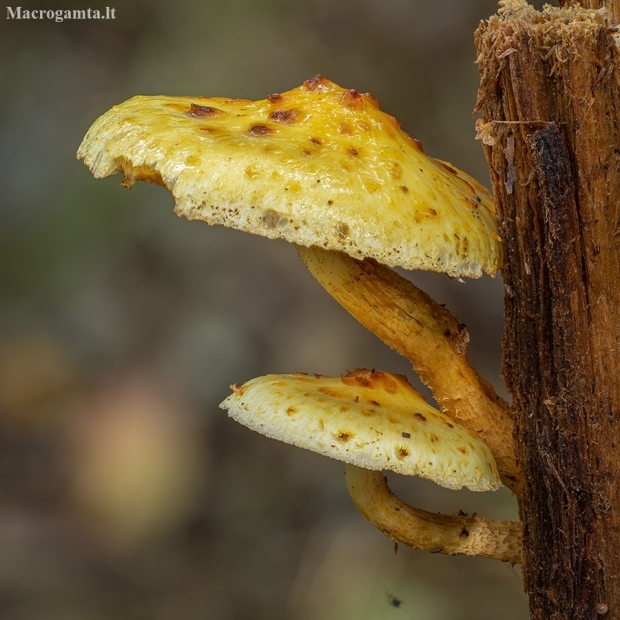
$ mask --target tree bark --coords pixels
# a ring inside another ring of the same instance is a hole
[[[483,114],[477,125],[490,169],[505,253],[503,272],[506,287],[503,376],[513,401],[518,462],[525,477],[522,504],[524,581],[530,600],[530,616],[536,620],[620,618],[620,62],[610,15],[620,15],[618,0],[608,3],[608,12],[570,6],[536,11],[520,0],[501,1],[499,14],[480,26],[476,34],[481,83],[476,110]],[[597,9],[602,2],[589,0]]]

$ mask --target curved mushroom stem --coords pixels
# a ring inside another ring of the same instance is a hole
[[[345,475],[350,496],[358,511],[371,523],[392,540],[422,550],[453,555],[460,554],[493,558],[513,564],[521,564],[521,522],[497,521],[474,516],[441,515],[414,508],[403,502],[390,491],[382,472],[363,469],[353,465],[345,464]]]
[[[369,259],[358,261],[341,252],[297,246],[300,257],[314,277],[348,312],[391,347],[410,361],[423,382],[429,387],[445,413],[463,426],[476,433],[489,447],[496,461],[502,482],[517,495],[521,494],[522,480],[516,461],[513,434],[513,423],[508,404],[496,394],[491,385],[478,375],[467,360],[466,349],[469,337],[464,327],[444,308],[410,282],[389,268]]]

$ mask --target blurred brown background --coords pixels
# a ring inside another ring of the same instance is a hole
[[[154,0],[117,1],[115,21],[0,21],[0,617],[4,620],[280,620],[412,620],[516,620],[528,617],[519,574],[509,566],[489,560],[426,554],[401,546],[395,556],[392,543],[362,519],[348,501],[341,464],[255,435],[229,420],[217,404],[230,393],[228,386],[268,372],[305,371],[336,375],[359,366],[412,374],[409,366],[345,313],[306,272],[292,246],[176,218],[171,197],[163,188],[138,184],[130,193],[119,186],[119,176],[96,181],[74,155],[82,137],[97,115],[134,94],[175,94],[256,98],[295,87],[318,72],[346,87],[371,92],[432,155],[448,160],[488,184],[486,166],[471,118],[478,82],[472,34],[478,23],[497,10],[494,0]],[[502,278],[457,283],[437,274],[407,274],[466,323],[471,335],[470,359],[499,390]],[[454,493],[421,481],[390,476],[391,485],[410,503],[443,513],[463,510],[497,518],[516,518],[516,504],[505,489],[494,494]],[[100,8],[106,4],[40,0],[23,8]]]

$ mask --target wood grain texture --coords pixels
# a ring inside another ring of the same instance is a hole
[[[575,7],[546,9],[540,14],[518,0],[501,3],[500,13],[481,25],[476,34],[481,80],[476,111],[483,113],[478,126],[491,172],[505,252],[504,276],[506,288],[503,376],[514,400],[517,457],[525,479],[522,503],[524,576],[532,616],[535,620],[593,618],[604,608],[607,618],[620,619],[620,353],[620,211],[620,71],[614,31],[604,13]]]

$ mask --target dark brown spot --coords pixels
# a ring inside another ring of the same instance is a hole
[[[435,209],[431,208],[430,207],[427,211],[427,215],[432,216],[434,216],[433,217],[437,215],[437,211]]]
[[[362,97],[359,92],[354,89],[349,89],[342,94],[342,99],[344,104],[348,107],[359,109],[363,106],[363,101]]]
[[[310,140],[313,144],[317,145],[321,145],[322,144],[322,140],[318,138],[312,137],[311,136]]]
[[[409,191],[407,186],[406,185],[402,185],[401,188],[403,192],[407,193]]]
[[[277,103],[281,101],[282,100],[282,96],[278,93],[274,93],[267,96],[267,100],[271,103]]]
[[[216,108],[208,106],[197,105],[192,103],[188,112],[190,116],[198,118],[212,118],[220,116],[224,114],[224,112]]]
[[[467,527],[463,527],[460,533],[460,537],[465,538],[467,538],[469,535],[469,531],[465,528]]]
[[[338,439],[344,442],[345,442],[349,440],[351,436],[350,433],[344,432],[342,432],[337,435],[337,437]]]
[[[256,124],[251,127],[248,132],[252,135],[257,136],[263,136],[271,134],[273,131],[269,126],[262,124]]]
[[[411,436],[411,434],[407,432],[402,432],[401,434],[403,438],[410,438]]]
[[[467,450],[465,448],[461,447],[458,448],[458,449],[462,454],[466,454]]]
[[[327,81],[322,75],[318,74],[309,80],[306,80],[303,85],[308,91],[314,92],[318,91],[320,92],[325,91],[329,89],[331,84],[328,79]]]
[[[352,147],[348,149],[348,151],[351,155],[355,157],[359,155],[359,151],[355,148]]]
[[[435,434],[431,434],[430,438],[432,443],[439,441],[439,439]]]
[[[374,400],[370,400],[369,403],[374,405],[378,407],[380,407],[380,403]]]
[[[333,203],[333,200],[328,200],[327,204],[330,205],[334,204]]]
[[[454,428],[454,425],[448,422],[445,424],[450,428]]]
[[[409,451],[404,448],[400,448],[398,452],[398,457],[400,458],[404,458],[410,455]]]
[[[302,151],[304,156],[309,157],[313,156],[315,154],[309,149],[303,149],[303,151]]]
[[[359,402],[359,396],[357,396],[354,398],[354,402],[357,403]]]
[[[275,110],[270,114],[270,118],[277,122],[288,123],[293,123],[299,115],[300,113],[298,109],[293,108],[288,110],[282,109]]]
[[[420,420],[424,422],[426,421],[426,417],[422,414],[418,412],[416,412],[415,414],[414,412],[414,416]]]

